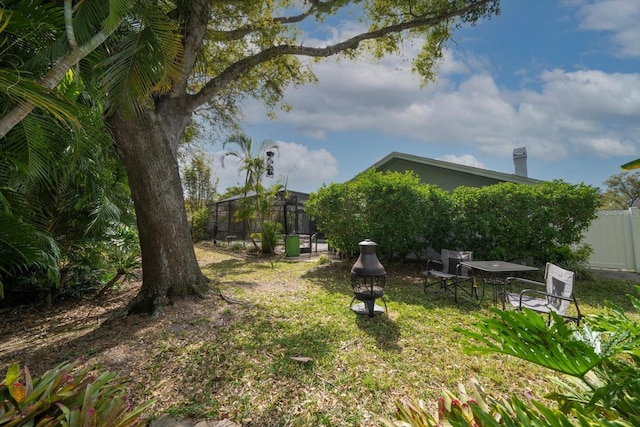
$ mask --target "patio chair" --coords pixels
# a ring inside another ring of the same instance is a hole
[[[525,289],[518,293],[505,292],[503,299],[503,309],[506,302],[510,303],[516,310],[529,309],[541,313],[546,313],[548,316],[548,323],[551,323],[551,312],[555,313],[566,319],[575,321],[578,325],[582,316],[576,299],[573,291],[575,274],[571,271],[566,270],[551,263],[547,263],[545,271],[545,283],[522,278],[510,277],[506,279],[511,290],[511,283],[518,282],[528,285],[535,285],[543,289]],[[575,312],[568,313],[568,309],[573,304],[575,308]]]
[[[431,259],[427,261],[427,270],[423,271],[424,281],[423,291],[428,296],[428,289],[432,286],[439,286],[444,292],[448,291],[453,293],[455,302],[458,302],[458,292],[459,290],[470,297],[478,299],[477,289],[473,275],[473,271],[459,264],[464,261],[471,261],[473,257],[472,251],[457,251],[442,249],[440,260]],[[468,289],[463,286],[468,285]]]

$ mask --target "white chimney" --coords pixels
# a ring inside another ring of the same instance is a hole
[[[513,158],[515,169],[515,175],[524,177],[528,177],[527,166],[527,154],[526,147],[521,147],[513,149]]]

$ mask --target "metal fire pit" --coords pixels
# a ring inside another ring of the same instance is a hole
[[[360,255],[358,259],[351,269],[351,283],[354,295],[350,305],[351,310],[359,314],[366,314],[370,317],[387,312],[386,302],[383,297],[386,280],[386,272],[376,256],[376,248],[377,244],[369,239],[366,239],[359,243],[360,249]],[[384,304],[384,308],[375,304],[376,299],[381,299]],[[354,305],[355,300],[362,301]]]

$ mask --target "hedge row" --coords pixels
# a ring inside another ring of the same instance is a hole
[[[386,258],[413,255],[423,258],[428,247],[438,252],[443,248],[472,250],[478,259],[496,259],[507,260],[532,258],[540,262],[561,262],[573,257],[585,259],[590,249],[580,246],[583,234],[595,217],[600,198],[598,189],[584,184],[574,185],[558,180],[530,185],[503,183],[482,188],[460,187],[449,193],[435,186],[421,183],[415,173],[381,172],[370,169],[348,182],[326,185],[310,195],[304,209],[317,223],[319,230],[326,234],[330,245],[345,254],[358,254],[358,243],[367,237],[378,243],[378,254]]]

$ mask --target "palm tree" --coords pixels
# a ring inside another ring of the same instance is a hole
[[[71,68],[92,53],[116,31],[124,14],[128,12],[131,6],[130,0],[111,0],[106,4],[100,1],[87,1],[75,6],[71,0],[67,0],[61,5],[57,2],[44,2],[36,3],[17,0],[8,0],[3,2],[0,12],[0,32],[5,40],[0,45],[2,52],[0,56],[0,87],[5,104],[0,111],[0,138],[4,137],[36,108],[46,110],[56,119],[77,125],[75,105],[53,90],[65,77]]]
[[[93,87],[88,83],[85,65],[73,68],[97,48],[119,25],[119,14],[129,9],[129,0],[111,0],[107,9],[104,2],[92,1],[82,2],[70,15],[72,2],[31,2],[7,0],[0,11],[0,32],[2,36],[0,66],[0,298],[2,293],[2,285],[21,280],[19,276],[41,275],[38,285],[44,289],[58,287],[62,270],[68,270],[78,253],[89,254],[88,247],[105,238],[105,230],[119,223],[122,213],[129,208],[130,196],[122,169],[118,162],[102,118],[102,112]]]
[[[368,50],[381,55],[400,49],[403,34],[425,34],[425,46],[414,65],[427,80],[433,78],[434,66],[442,56],[442,49],[452,30],[465,22],[472,24],[499,11],[499,0],[420,1],[408,0],[393,2],[382,8],[374,2],[363,8],[369,24],[363,32],[323,47],[310,46],[298,39],[304,23],[315,20],[319,23],[349,7],[346,1],[305,2],[305,9],[290,16],[289,1],[277,2],[271,7],[262,7],[260,2],[187,0],[159,2],[133,2],[129,0],[86,0],[82,2],[60,1],[43,3],[56,6],[65,13],[55,24],[57,37],[41,39],[50,47],[46,53],[34,52],[33,58],[42,59],[40,71],[33,80],[45,75],[56,66],[69,51],[86,53],[83,49],[107,23],[117,30],[80,62],[76,75],[86,77],[101,88],[99,94],[88,102],[104,105],[104,117],[127,173],[136,211],[144,270],[142,288],[126,310],[131,313],[144,312],[160,315],[167,300],[206,293],[209,287],[197,261],[190,236],[177,157],[180,138],[196,111],[207,107],[225,118],[237,111],[244,96],[263,100],[268,107],[287,106],[281,102],[286,86],[314,81],[313,73],[301,62],[300,57],[324,58],[344,52],[356,54]],[[35,4],[31,1],[7,0],[2,5],[14,9],[17,3]],[[260,166],[246,164],[251,171]],[[87,5],[95,6],[85,14]],[[0,117],[7,113],[0,107]],[[10,57],[0,51],[2,59]]]
[[[265,231],[271,208],[271,200],[280,187],[274,187],[273,191],[266,191],[262,183],[262,178],[267,169],[268,153],[279,150],[279,146],[271,140],[263,140],[256,150],[251,138],[241,133],[236,133],[223,142],[223,149],[227,149],[228,145],[235,145],[234,149],[227,150],[223,158],[229,156],[236,158],[239,162],[239,172],[245,171],[245,180],[242,190],[245,196],[235,214],[236,220],[244,222],[245,226],[251,230],[249,237],[256,250],[260,249],[256,240],[259,229],[261,240],[265,240],[262,235]],[[268,248],[262,248],[267,252],[273,252],[273,244]],[[245,197],[250,193],[250,197]]]
[[[223,142],[223,149],[227,149],[228,145],[234,145],[235,147],[226,152],[223,158],[229,156],[236,158],[240,164],[240,172],[245,171],[244,194],[250,191],[254,191],[257,193],[262,184],[262,177],[266,170],[266,159],[268,151],[279,151],[279,146],[274,141],[268,140],[263,140],[257,148],[257,152],[254,151],[254,147],[252,139],[245,134],[241,133],[236,133]]]

